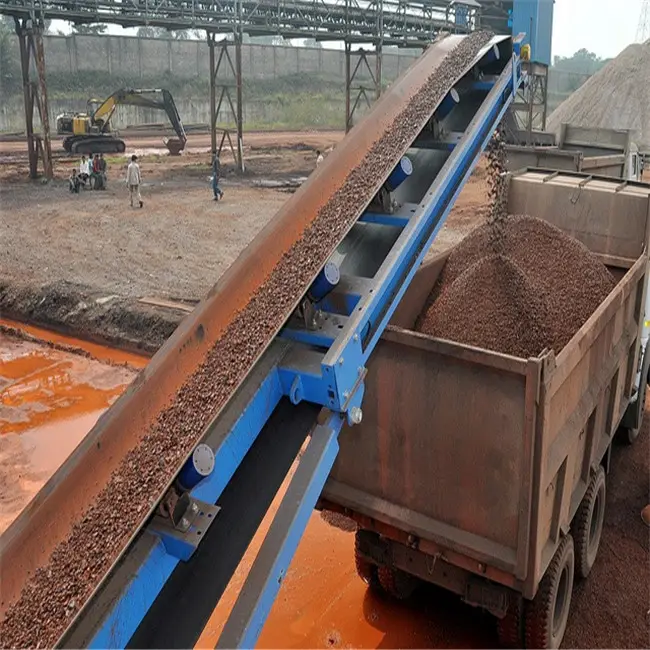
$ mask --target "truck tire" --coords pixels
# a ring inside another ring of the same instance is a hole
[[[497,620],[497,632],[499,643],[502,648],[522,648],[524,645],[524,632],[523,599],[518,595],[513,595],[510,599],[509,605],[505,617]]]
[[[389,595],[398,600],[406,600],[413,594],[418,585],[418,579],[399,569],[386,566],[378,566],[377,571],[378,579],[382,589]]]
[[[360,578],[372,589],[379,592],[381,589],[377,573],[378,567],[363,556],[360,551],[359,542],[359,535],[361,531],[357,530],[355,533],[355,563],[356,571]]]
[[[601,539],[604,521],[606,493],[606,480],[604,468],[600,465],[597,470],[592,476],[586,492],[573,520],[572,530],[575,546],[575,571],[578,577],[583,579],[588,576],[595,562],[598,552]]]
[[[560,647],[567,625],[571,601],[574,576],[575,558],[573,538],[569,533],[561,542],[540,584],[535,598],[527,604],[525,615],[525,639],[527,648],[536,648],[547,649]]]

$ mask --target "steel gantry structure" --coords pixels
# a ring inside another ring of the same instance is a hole
[[[210,51],[210,91],[212,152],[219,151],[226,140],[230,141],[230,132],[226,130],[218,142],[217,121],[222,105],[228,107],[236,127],[236,145],[232,147],[238,169],[243,172],[243,113],[241,49],[244,34],[255,36],[279,35],[285,38],[311,38],[319,41],[343,41],[346,58],[346,131],[353,125],[355,113],[364,102],[369,104],[382,93],[382,51],[384,46],[424,48],[442,32],[468,33],[480,25],[480,4],[474,0],[0,0],[0,13],[15,17],[17,34],[34,45],[26,48],[21,44],[21,58],[25,91],[27,139],[30,144],[30,174],[35,177],[39,151],[43,159],[45,175],[51,175],[51,161],[42,39],[44,20],[59,19],[77,23],[107,23],[130,27],[150,25],[175,30],[205,30]],[[34,104],[44,118],[41,122],[42,136],[35,135],[33,127]],[[34,51],[35,69],[30,68],[29,51]],[[370,82],[360,80],[364,72],[369,72]],[[36,88],[40,89],[38,101],[34,102]],[[32,82],[32,74],[36,74],[37,82]]]

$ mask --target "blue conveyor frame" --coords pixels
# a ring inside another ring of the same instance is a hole
[[[521,81],[518,39],[514,40],[511,57],[503,61],[497,74],[475,75],[485,63],[494,70],[496,46],[507,37],[497,37],[483,49],[471,73],[459,82],[465,93],[480,93],[480,100],[465,129],[438,143],[429,141],[426,148],[445,151],[447,157],[439,168],[431,168],[432,180],[418,202],[403,201],[397,210],[385,214],[371,207],[359,218],[359,232],[368,227],[386,230],[392,243],[371,277],[342,272],[340,285],[317,304],[325,320],[317,329],[308,328],[301,320],[291,319],[252,374],[247,388],[234,403],[230,425],[214,422],[204,441],[212,446],[215,454],[215,470],[190,492],[199,503],[212,504],[218,502],[280,402],[287,397],[295,406],[305,401],[323,407],[317,421],[305,433],[305,446],[282,501],[218,642],[218,647],[254,647],[314,507],[337,456],[339,434],[345,424],[353,425],[362,415],[365,369],[369,358],[409,284],[445,220],[456,199],[512,100]],[[193,547],[181,552],[156,530],[144,528],[102,592],[96,595],[97,604],[86,608],[76,626],[87,628],[82,637],[69,632],[61,639],[64,645],[83,643],[93,648],[126,648],[181,561],[192,562]]]

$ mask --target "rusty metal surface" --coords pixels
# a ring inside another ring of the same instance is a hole
[[[609,296],[556,358],[557,366],[548,368],[541,390],[536,439],[536,452],[534,472],[530,566],[525,588],[527,593],[533,595],[559,543],[561,531],[567,529],[586,491],[592,467],[598,465],[606,453],[630,400],[637,365],[639,325],[643,318],[644,302],[637,297],[642,296],[648,270],[648,257],[644,254],[636,262]]]
[[[519,556],[519,531],[528,510],[528,495],[521,489],[532,469],[531,445],[533,429],[524,437],[527,400],[527,361],[440,341],[415,333],[393,328],[386,333],[369,364],[363,423],[353,433],[347,428],[341,435],[339,456],[322,495],[333,501],[349,498],[345,505],[429,539],[515,574],[525,564]]]
[[[3,586],[1,612],[17,599],[24,585],[36,568],[45,564],[53,549],[68,536],[75,521],[93,502],[126,453],[137,445],[161,411],[170,404],[175,394],[200,363],[236,315],[268,277],[281,258],[314,220],[319,210],[343,183],[348,175],[361,161],[367,151],[405,107],[462,37],[450,36],[432,45],[385,94],[368,115],[346,138],[259,234],[212,289],[206,298],[180,326],[124,395],[101,418],[79,447],[0,539],[1,580]],[[369,188],[369,201],[378,188]],[[287,317],[294,306],[287,307]]]
[[[650,185],[567,173],[531,169],[523,173],[514,175],[510,183],[509,206],[510,213],[535,215],[557,226],[586,245],[593,252],[615,258],[626,259],[633,263],[648,246],[649,236],[647,225],[650,212]]]
[[[511,574],[525,597],[532,598],[560,539],[560,531],[566,530],[586,490],[590,468],[604,456],[631,396],[637,361],[639,329],[647,271],[648,189],[637,186],[611,193],[603,203],[603,185],[612,188],[609,180],[578,188],[582,194],[596,193],[602,205],[591,214],[583,212],[595,199],[584,198],[573,213],[557,202],[576,196],[577,180],[559,178],[556,189],[533,194],[522,211],[537,216],[556,215],[548,220],[615,255],[639,253],[617,286],[556,358],[552,353],[527,361],[436,339],[392,326],[384,335],[370,363],[362,427],[341,432],[341,449],[322,498],[347,509]],[[444,261],[443,255],[421,268],[392,323],[410,327]],[[513,180],[510,201],[523,201],[532,179]],[[605,231],[613,235],[607,240],[594,236]],[[478,565],[465,565],[468,570],[478,572]]]

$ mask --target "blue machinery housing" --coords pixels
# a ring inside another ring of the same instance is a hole
[[[302,448],[303,452],[279,508],[220,637],[218,647],[252,647],[257,640],[314,507],[337,456],[341,428],[361,422],[366,364],[416,271],[520,85],[519,40],[496,36],[479,54],[471,71],[459,79],[395,171],[381,201],[375,199],[350,231],[311,290],[299,315],[293,317],[257,364],[236,396],[207,430],[203,443],[213,451],[215,468],[203,479],[213,462],[204,447],[181,473],[195,484],[182,518],[173,527],[156,517],[134,537],[127,552],[60,641],[67,647],[193,647],[233,574],[269,506]]]

